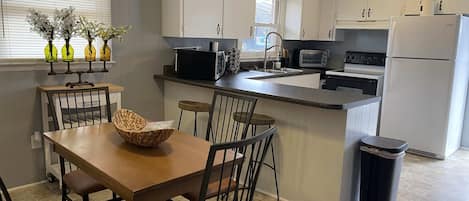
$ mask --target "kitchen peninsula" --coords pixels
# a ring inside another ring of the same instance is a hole
[[[380,105],[380,97],[356,94],[347,92],[333,91],[279,84],[262,80],[269,76],[277,77],[278,75],[254,71],[247,71],[232,75],[227,75],[216,81],[191,80],[178,78],[174,73],[165,73],[161,75],[154,75],[155,80],[164,83],[164,118],[170,120],[177,120],[179,116],[178,101],[187,100],[210,102],[214,90],[219,90],[253,96],[259,98],[255,112],[265,114],[275,118],[279,133],[273,144],[276,151],[281,197],[293,201],[325,200],[332,201],[344,201],[357,200],[358,196],[359,176],[359,140],[363,137],[370,135],[376,135],[379,109]],[[262,192],[274,194],[274,180],[271,172],[266,169],[261,174],[257,188]],[[181,130],[190,131],[193,127],[193,114],[188,114],[183,115]],[[208,115],[200,114],[199,121],[198,133],[205,133]],[[308,73],[294,73],[281,76],[292,76],[307,75]],[[267,161],[272,157],[267,156]]]

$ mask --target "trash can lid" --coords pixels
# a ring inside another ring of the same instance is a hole
[[[408,145],[405,141],[394,139],[376,136],[368,136],[370,137],[366,137],[361,140],[361,144],[362,146],[366,146],[370,148],[374,148],[392,153],[400,153],[405,151],[408,149]]]

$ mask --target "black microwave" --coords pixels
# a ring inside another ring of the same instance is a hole
[[[178,77],[186,79],[203,80],[210,80],[215,81],[219,79],[224,75],[226,66],[226,62],[225,55],[224,51],[215,52],[184,49],[178,49],[177,52],[177,64],[176,69]]]

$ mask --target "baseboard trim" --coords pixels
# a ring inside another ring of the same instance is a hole
[[[465,151],[469,151],[469,147],[461,147],[460,149]]]
[[[10,191],[20,190],[22,189],[31,187],[43,184],[49,181],[45,180],[42,180],[42,181],[37,182],[24,185],[11,188],[8,189],[8,191],[12,192]]]
[[[260,193],[264,194],[270,197],[275,198],[277,197],[276,194],[273,194],[261,189],[257,188],[256,187],[256,191]],[[284,198],[280,197],[280,199],[279,197],[280,201],[290,201]]]

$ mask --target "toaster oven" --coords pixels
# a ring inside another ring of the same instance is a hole
[[[304,68],[325,68],[327,65],[327,63],[329,55],[329,51],[327,50],[300,50],[299,57],[299,67]]]

